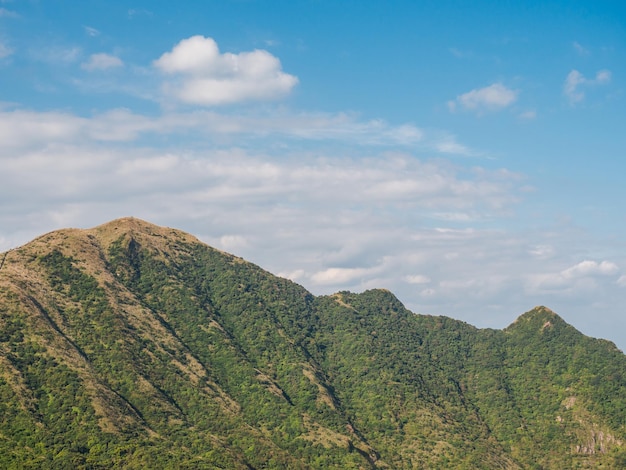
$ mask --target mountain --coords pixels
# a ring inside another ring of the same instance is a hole
[[[407,310],[391,292],[380,290],[315,297],[299,285],[273,275],[240,258],[206,246],[189,234],[126,217],[89,230],[68,229],[50,233],[0,256],[0,468],[155,468],[424,469],[626,468],[626,356],[610,342],[586,337],[544,306],[525,313],[505,330],[479,329],[451,318],[417,315]]]

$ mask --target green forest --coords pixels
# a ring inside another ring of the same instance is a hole
[[[280,278],[240,258],[209,247],[188,234],[130,218],[117,220],[90,230],[67,230],[50,233],[5,255],[0,275],[0,469],[103,469],[108,468],[223,469],[543,469],[626,468],[626,356],[610,342],[586,337],[545,306],[523,314],[504,330],[480,329],[447,317],[421,315],[408,311],[393,294],[383,289],[316,297],[292,281]]]

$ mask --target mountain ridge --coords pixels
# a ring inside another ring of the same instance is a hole
[[[546,307],[531,309],[503,330],[481,329],[447,317],[417,315],[407,310],[392,292],[382,289],[315,297],[302,287],[230,254],[209,247],[190,234],[133,218],[123,218],[89,229],[67,229],[48,233],[6,253],[0,276],[0,393],[6,399],[0,414],[0,450],[7,468],[66,466],[89,468],[160,466],[207,468],[530,468],[531,464],[549,468],[608,468],[626,459],[626,360],[611,342],[586,337]]]
[[[43,242],[45,245],[53,237],[61,236],[67,239],[74,235],[98,236],[105,249],[114,241],[123,235],[144,237],[149,236],[153,242],[157,238],[175,236],[180,240],[189,243],[195,243],[207,246],[211,249],[248,263],[242,258],[211,246],[207,245],[196,237],[181,230],[154,224],[133,216],[128,216],[109,221],[89,229],[79,228],[69,228],[54,230],[39,236],[22,246],[10,249],[0,254],[0,267],[4,264],[10,253],[25,246]],[[543,305],[539,305],[521,314],[508,325],[500,330],[506,331],[522,320],[527,321],[537,313],[542,313],[548,316],[553,316],[557,322],[567,322],[550,308]],[[388,292],[395,296],[392,292],[385,288],[375,288],[369,290],[378,290]],[[338,296],[340,292],[329,295]],[[602,339],[606,342],[611,340]]]

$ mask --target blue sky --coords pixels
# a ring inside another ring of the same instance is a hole
[[[381,287],[390,289],[414,312],[447,315],[483,327],[503,327],[537,304],[547,305],[586,334],[607,338],[626,349],[626,281],[625,148],[626,9],[620,2],[370,1],[211,1],[165,2],[0,0],[0,251],[18,246],[42,233],[62,227],[89,227],[129,214],[190,232],[209,244],[234,253],[301,284],[316,294]]]

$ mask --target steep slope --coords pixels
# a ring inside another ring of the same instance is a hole
[[[360,294],[342,292],[332,296],[318,299],[319,325],[315,341],[322,353],[321,361],[333,383],[341,400],[350,411],[360,429],[364,429],[370,441],[393,468],[518,468],[517,464],[507,455],[500,444],[490,436],[489,430],[472,405],[466,401],[460,378],[445,368],[435,352],[438,340],[445,341],[447,350],[464,347],[437,334],[435,325],[420,326],[420,318],[407,310],[389,291],[373,290]],[[445,327],[455,337],[462,335],[466,329],[476,330],[463,323],[440,317],[441,322],[448,323]]]
[[[552,460],[567,455],[571,457],[559,460],[570,468],[589,463],[597,466],[604,460],[593,457],[605,453],[617,444],[623,445],[626,428],[626,368],[623,354],[611,342],[587,338],[546,307],[538,307],[520,317],[505,330],[506,340],[506,357],[504,364],[511,390],[512,401],[519,415],[520,432],[504,437],[526,458],[547,464]]]
[[[142,467],[149,464],[216,465],[231,468],[285,467],[304,468],[310,460],[321,466],[354,467],[374,465],[376,454],[350,425],[349,420],[339,409],[320,414],[312,393],[325,386],[322,373],[276,320],[275,309],[305,314],[312,297],[299,286],[275,277],[239,259],[206,247],[191,236],[133,219],[123,219],[88,231],[66,230],[48,234],[9,254],[1,273],[2,339],[3,386],[11,408],[2,416],[9,427],[2,454],[16,467],[43,464],[41,458],[74,465],[125,465]]]
[[[324,305],[319,326],[328,330],[316,339],[328,358],[324,365],[344,402],[352,405],[356,424],[368,431],[369,442],[381,449],[395,449],[392,457],[380,452],[394,467],[453,468],[510,468],[535,466],[539,468],[620,468],[625,456],[623,448],[626,441],[626,358],[611,342],[585,337],[545,307],[539,307],[519,317],[513,325],[503,331],[476,328],[450,318],[415,315],[407,310],[387,291],[369,291],[362,294],[340,293],[318,301],[340,305],[334,308]],[[335,334],[336,340],[327,342]]]
[[[206,246],[188,234],[127,217],[89,230],[64,230],[47,234],[0,258],[0,467],[14,468],[462,468],[618,468],[626,458],[626,357],[609,342],[586,338],[544,307],[527,312],[505,331],[481,330],[449,318],[414,315],[389,292],[381,290],[316,298],[295,283],[274,276],[241,259]]]

